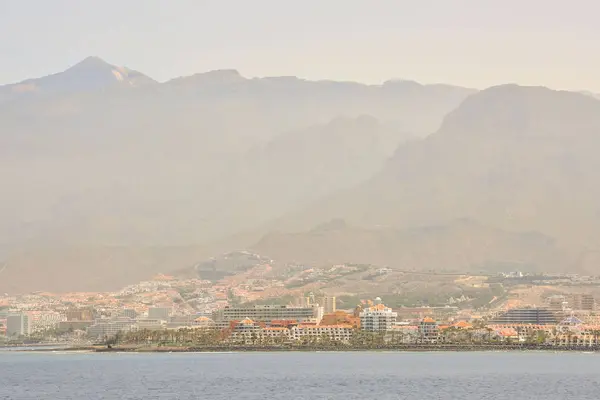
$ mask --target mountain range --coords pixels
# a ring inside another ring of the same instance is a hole
[[[253,248],[284,261],[326,262],[336,260],[397,264],[407,268],[438,268],[446,258],[455,270],[503,265],[508,260],[535,270],[572,270],[594,272],[593,255],[600,244],[600,161],[595,154],[600,135],[600,101],[587,94],[505,84],[480,91],[448,85],[423,85],[409,81],[389,81],[377,86],[351,82],[309,81],[294,77],[245,78],[235,70],[213,71],[160,83],[130,69],[113,66],[97,58],[89,58],[61,73],[0,88],[0,179],[3,183],[0,236],[0,256],[6,260],[0,279],[0,291],[91,289],[116,286],[147,277],[151,272],[176,270],[230,247]],[[346,221],[340,228],[316,235],[314,229],[335,218]]]

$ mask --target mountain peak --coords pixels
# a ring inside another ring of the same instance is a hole
[[[156,83],[154,80],[139,72],[123,67],[118,67],[110,64],[99,57],[95,56],[89,56],[76,64],[61,72],[39,78],[30,79],[13,85],[7,85],[5,88],[9,93],[21,95],[31,93],[70,93],[101,90],[111,87],[119,86],[124,87],[133,87]]]
[[[124,68],[117,67],[108,63],[102,59],[96,56],[89,56],[72,66],[68,68],[60,74],[83,75],[91,76],[95,74],[111,74],[111,70],[124,70]]]
[[[71,68],[78,66],[106,66],[113,67],[113,66],[109,64],[101,58],[97,56],[88,56],[78,63],[76,64],[72,67]]]

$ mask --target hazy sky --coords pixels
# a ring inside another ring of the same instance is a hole
[[[137,69],[159,80],[221,68],[237,68],[244,76],[295,75],[311,79],[325,78],[379,83],[390,78],[414,79],[426,83],[443,82],[479,87],[508,82],[548,85],[555,88],[600,90],[600,2],[594,0],[217,0],[0,0],[0,83],[9,83],[62,70],[89,55],[97,55],[111,63]]]

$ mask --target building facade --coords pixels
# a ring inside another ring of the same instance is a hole
[[[391,330],[397,319],[397,313],[390,308],[382,304],[379,304],[369,307],[360,312],[359,316],[360,318],[360,326],[362,330],[373,332],[383,332]]]
[[[315,326],[311,325],[306,326],[298,325],[290,329],[290,339],[297,341],[302,341],[308,339],[318,341],[325,337],[333,341],[349,342],[354,331],[351,325],[319,325]]]
[[[494,325],[526,324],[539,325],[554,325],[560,322],[557,315],[549,309],[541,308],[520,308],[518,309],[512,309],[503,314],[499,315],[489,322],[489,324]]]
[[[159,319],[152,319],[147,318],[143,319],[137,319],[135,328],[139,330],[162,330],[167,328],[167,323],[165,320]]]
[[[6,322],[6,336],[10,338],[12,337],[27,336],[31,335],[31,318],[26,314],[17,314],[13,315],[8,315]]]
[[[137,317],[137,313],[136,310],[132,309],[123,309],[122,312],[122,316],[125,317],[132,319],[134,319]]]
[[[595,300],[593,295],[589,294],[573,294],[572,297],[572,308],[575,310],[580,310],[591,311],[595,310]]]
[[[257,305],[252,307],[226,307],[215,312],[213,318],[219,327],[228,327],[231,321],[240,321],[245,319],[249,319],[258,322],[269,322],[275,320],[293,320],[299,322],[312,322],[319,323],[323,316],[323,308],[318,306],[306,307],[294,307],[278,305]]]
[[[328,314],[336,312],[336,297],[334,296],[325,296],[320,298],[319,299],[319,305],[324,308],[323,309],[325,314]]]
[[[121,318],[116,320],[107,320],[109,321],[98,320],[92,325],[87,329],[88,336],[95,339],[108,337],[109,338],[114,336],[120,332],[128,332],[134,329],[135,323],[134,321],[128,318]]]
[[[172,310],[171,308],[163,307],[153,307],[148,309],[148,319],[158,319],[160,320],[169,321],[170,315],[171,317]]]
[[[439,336],[439,329],[436,321],[431,318],[425,318],[418,324],[418,329],[419,339],[421,343],[437,343]]]

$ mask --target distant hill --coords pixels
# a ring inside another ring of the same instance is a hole
[[[373,264],[408,271],[422,271],[426,270],[464,272],[496,272],[510,270],[520,270],[532,272],[558,270],[568,262],[566,255],[558,248],[552,238],[536,233],[509,232],[483,225],[475,221],[462,219],[443,225],[405,229],[386,228],[382,227],[369,229],[349,226],[340,220],[321,225],[309,231],[296,233],[271,233],[262,238],[252,249],[282,262],[295,262],[320,265],[328,265],[347,262]]]
[[[99,291],[118,290],[126,285],[146,280],[159,273],[168,273],[177,268],[191,267],[199,261],[210,257],[217,248],[207,249],[201,246],[159,247],[92,246],[56,246],[21,249],[14,249],[0,261],[0,270],[5,267],[0,274],[0,292],[17,293],[26,293],[32,291],[54,291],[58,292],[77,291]]]
[[[600,185],[600,161],[596,150],[600,144],[600,101],[581,94],[555,91],[546,88],[506,85],[488,89],[473,95],[446,117],[440,129],[426,139],[401,145],[382,171],[367,182],[347,191],[341,192],[272,224],[273,228],[289,230],[305,230],[322,221],[332,218],[341,218],[356,226],[385,226],[397,228],[444,224],[455,219],[467,217],[504,230],[523,231],[535,230],[556,238],[560,246],[570,249],[575,255],[586,249],[600,249]],[[596,267],[589,265],[576,267],[581,271],[593,271]],[[565,265],[564,270],[573,270],[573,266]]]

